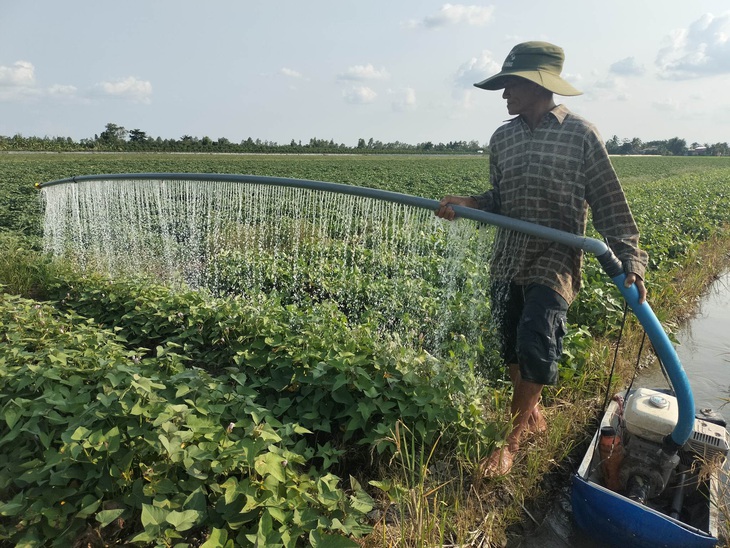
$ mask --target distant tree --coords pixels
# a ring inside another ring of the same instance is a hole
[[[630,140],[628,139],[623,139],[621,146],[619,148],[619,154],[623,154],[625,155],[632,154],[633,152],[632,144]]]
[[[107,123],[105,129],[98,137],[98,141],[105,146],[119,146],[126,141],[127,132],[125,128],[112,123]]]
[[[667,150],[673,155],[685,155],[687,150],[686,140],[675,137],[667,140]]]
[[[129,141],[135,143],[142,143],[147,142],[148,138],[145,132],[138,129],[134,129],[129,131]]]
[[[191,150],[195,148],[195,147],[199,142],[199,138],[191,136],[186,134],[182,136],[180,140],[180,144],[181,144],[183,149]]]
[[[614,135],[613,137],[606,142],[606,147],[609,154],[619,154],[620,152],[621,141],[620,141],[618,136]]]
[[[481,149],[482,148],[478,141],[474,140],[470,140],[472,141],[469,141],[468,146],[469,151],[474,152]]]
[[[723,156],[730,155],[730,148],[727,142],[719,142],[714,144],[713,144],[708,147],[708,154],[716,156]]]

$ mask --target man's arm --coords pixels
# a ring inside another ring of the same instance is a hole
[[[590,145],[586,161],[586,199],[591,208],[594,226],[605,239],[622,264],[627,275],[626,286],[636,283],[641,303],[646,300],[646,289],[643,282],[648,262],[648,254],[639,247],[639,231],[620,183],[603,144],[595,134],[595,141]]]

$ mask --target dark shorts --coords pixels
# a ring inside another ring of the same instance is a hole
[[[523,286],[510,283],[492,285],[491,292],[493,315],[500,338],[502,358],[506,364],[518,364],[522,379],[544,385],[555,385],[558,379],[558,363],[562,354],[562,344],[566,329],[566,315],[569,304],[558,293],[544,285],[534,284]]]

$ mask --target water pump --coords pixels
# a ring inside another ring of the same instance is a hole
[[[678,414],[677,399],[672,395],[646,388],[640,388],[631,394],[626,401],[623,414],[624,456],[619,475],[621,488],[629,498],[645,505],[648,500],[661,495],[670,483],[676,483],[676,478],[683,470],[700,462],[708,462],[727,457],[729,447],[727,433],[721,418],[696,418],[691,436],[683,446],[678,447],[671,442],[670,435],[677,422]]]

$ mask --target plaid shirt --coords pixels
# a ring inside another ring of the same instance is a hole
[[[478,208],[579,235],[585,235],[588,209],[590,205],[594,225],[623,264],[625,271],[644,277],[648,255],[638,247],[639,232],[602,140],[594,126],[560,104],[545,116],[533,131],[520,116],[497,129],[490,142],[490,178],[493,189],[475,197]],[[513,261],[517,255],[519,260],[510,275],[515,283],[522,285],[537,283],[551,287],[570,303],[574,300],[580,288],[583,251],[574,248],[531,236],[520,251],[510,248],[508,231],[499,230],[492,257],[493,276],[499,276],[499,265]]]

